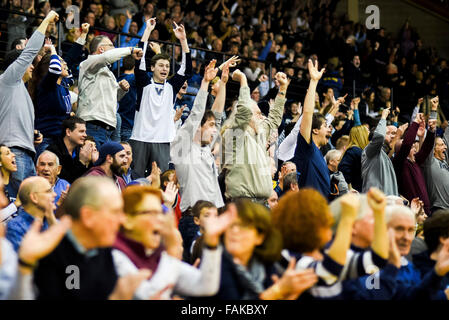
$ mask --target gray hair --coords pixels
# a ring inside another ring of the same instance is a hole
[[[334,224],[332,227],[333,232],[335,233],[341,217],[341,197],[338,197],[338,198],[332,201],[329,205],[332,214],[334,219]],[[358,220],[363,219],[365,215],[371,211],[370,207],[369,207],[366,194],[356,194],[360,201],[360,205],[359,210],[357,214],[356,220]]]
[[[108,37],[104,35],[99,35],[95,37],[94,37],[91,42],[89,47],[90,53],[91,54],[92,54],[97,51],[98,48],[103,40]]]
[[[342,153],[341,151],[336,149],[332,149],[327,152],[325,156],[326,164],[329,164],[330,161],[335,159],[336,158],[340,156],[340,158]],[[339,155],[339,156],[337,155],[338,153]]]
[[[58,167],[60,164],[59,157],[54,153],[50,151],[46,150],[42,152],[39,156],[36,162],[36,167],[39,161],[40,157],[46,154],[53,156],[55,158],[55,162]]]
[[[389,224],[395,215],[402,215],[407,216],[413,220],[415,223],[415,215],[412,210],[408,207],[403,205],[399,205],[393,204],[395,205],[387,205],[385,212],[385,215],[386,223]]]

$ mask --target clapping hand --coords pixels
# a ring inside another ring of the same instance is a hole
[[[178,190],[178,189],[174,182],[169,182],[166,187],[165,191],[163,193],[163,197],[164,203],[167,207],[171,208],[174,204],[177,196]]]
[[[67,216],[63,216],[58,223],[51,225],[45,232],[40,232],[42,224],[42,220],[39,219],[35,219],[29,230],[25,235],[21,243],[18,254],[20,259],[31,265],[35,265],[37,261],[48,255],[59,243],[71,226],[71,218]]]
[[[187,107],[187,105],[183,105],[183,106],[177,109],[174,117],[174,122],[177,122],[180,118],[181,120],[181,117],[185,108]]]
[[[271,276],[275,286],[277,286],[278,290],[280,296],[275,298],[286,300],[295,300],[305,291],[315,285],[318,281],[318,277],[315,273],[313,269],[296,270],[296,261],[293,257],[289,262],[289,264],[287,268],[280,279],[275,275]],[[261,299],[265,298],[264,297],[264,293],[261,294]],[[271,300],[273,297],[265,297]]]
[[[204,229],[205,229],[204,238],[205,244],[209,246],[214,247],[219,244],[219,239],[221,235],[234,221],[237,217],[237,210],[235,204],[231,203],[228,207],[226,211],[217,217],[211,215],[207,220],[206,218]]]
[[[145,179],[149,180],[152,186],[158,188],[160,187],[160,177],[161,171],[158,167],[156,161],[153,161],[152,164],[152,169],[150,175]]]

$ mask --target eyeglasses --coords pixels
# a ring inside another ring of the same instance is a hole
[[[248,230],[252,228],[254,228],[254,226],[250,224],[241,222],[235,222],[229,226],[229,229],[233,229],[234,227],[238,227],[239,230]]]
[[[142,211],[134,212],[133,214],[134,216],[145,215],[154,215],[161,214],[165,213],[161,210],[144,210],[146,211]]]

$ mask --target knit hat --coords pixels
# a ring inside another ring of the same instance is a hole
[[[117,153],[123,150],[124,150],[124,148],[120,143],[116,142],[108,142],[104,144],[99,148],[99,156],[98,160],[94,163],[94,166],[98,166],[104,163],[106,159],[107,155],[109,155],[113,156]]]

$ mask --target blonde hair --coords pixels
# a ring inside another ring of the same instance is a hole
[[[349,135],[349,143],[347,149],[348,149],[355,146],[358,147],[363,150],[369,143],[368,136],[369,138],[369,133],[365,126],[361,125],[360,126],[356,126],[351,129]]]

